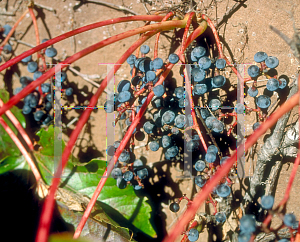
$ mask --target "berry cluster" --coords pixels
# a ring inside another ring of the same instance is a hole
[[[40,124],[46,125],[50,123],[53,119],[53,95],[52,88],[55,84],[55,79],[62,83],[66,83],[67,77],[66,72],[62,71],[54,75],[47,83],[43,83],[32,92],[25,97],[23,101],[24,104],[22,110],[23,114],[28,115],[32,113],[34,120]],[[26,76],[20,77],[20,82],[22,86],[15,89],[13,94],[15,95],[21,91],[25,87],[43,75],[51,66],[50,64],[45,62],[45,56],[50,59],[51,63],[55,63],[54,57],[57,55],[57,50],[53,47],[48,47],[40,52],[38,58],[35,62],[30,55],[22,60],[21,63],[27,66],[27,72],[32,73],[32,77]],[[73,89],[70,87],[63,89],[61,89],[66,97],[73,95]],[[43,39],[42,43],[46,42],[49,39]],[[38,64],[40,60],[42,64]]]

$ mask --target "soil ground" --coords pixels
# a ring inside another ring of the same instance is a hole
[[[233,62],[245,69],[254,62],[253,57],[257,51],[264,51],[269,55],[278,57],[280,63],[277,69],[279,75],[284,74],[293,79],[297,73],[299,66],[288,45],[268,27],[272,25],[291,38],[294,34],[293,24],[300,27],[300,16],[296,14],[300,9],[297,0],[286,1],[274,0],[252,0],[246,2],[224,22],[220,25],[219,32],[226,56]],[[181,179],[182,172],[178,166],[162,161],[161,150],[155,153],[142,147],[136,150],[136,157],[144,156],[147,160],[147,165],[153,168],[153,175],[150,179],[150,186],[152,191],[152,200],[157,204],[156,208],[155,219],[160,226],[158,237],[161,238],[174,224],[179,216],[171,212],[168,207],[170,202],[184,194],[191,198],[195,193],[195,188],[191,179]],[[41,38],[52,38],[70,30],[99,21],[128,15],[127,13],[99,4],[84,1],[60,0],[46,1],[38,0],[37,3],[56,9],[56,13],[45,10],[38,12],[38,25]],[[73,153],[83,162],[95,158],[105,159],[106,137],[112,133],[106,133],[105,111],[100,108],[92,113],[90,120],[81,134]],[[137,38],[136,36],[118,42],[97,51],[81,59],[71,66],[85,74],[101,76],[95,81],[99,83],[105,76],[107,72],[107,63],[115,63],[118,59]],[[54,45],[58,52],[58,58],[69,56],[97,42],[122,32],[135,28],[143,26],[143,22],[130,22],[95,29],[60,42]],[[69,71],[68,72],[69,85],[75,88],[77,95],[74,102],[69,101],[66,105],[86,105],[92,94],[96,92],[96,87]],[[199,1],[199,10],[206,14],[214,20],[223,18],[224,14],[239,1],[225,0],[211,1]],[[17,28],[16,37],[27,43],[35,45],[34,30],[29,13]],[[276,204],[283,197],[286,185],[293,165],[285,163],[281,170],[275,193]],[[159,44],[159,57],[165,59],[170,52],[172,46],[170,39],[174,37],[173,32],[166,32],[161,37]],[[147,14],[144,5],[138,0],[110,0],[111,3],[127,7],[140,14]],[[300,214],[298,201],[299,177],[297,177],[293,187],[287,211],[295,213],[298,218]],[[14,16],[5,16],[0,14],[0,24],[13,24],[24,11],[24,2]],[[63,113],[63,122],[67,124],[76,117],[80,116],[84,110],[68,110]],[[120,80],[129,78],[130,67],[125,63],[116,74],[115,83],[117,84]],[[170,4],[176,1],[145,1],[148,10],[158,10],[161,3]],[[7,11],[11,12],[15,7],[16,1],[1,1],[0,6],[0,12]],[[247,117],[245,124],[245,135],[251,134],[256,115]],[[5,86],[10,91],[20,85],[17,77],[13,76],[10,84]],[[115,140],[120,140],[122,136],[122,125],[117,125],[115,131]],[[77,122],[64,129],[66,142]],[[15,56],[30,48],[20,44],[16,47]],[[209,237],[206,231],[200,237],[199,241],[207,241]],[[19,65],[19,76],[26,72],[26,67]],[[106,97],[102,96],[98,102],[99,107],[104,104]],[[153,51],[154,38],[146,42]],[[233,219],[227,227],[235,228],[237,222]],[[254,102],[250,99],[246,99],[246,104],[251,106]],[[174,70],[174,76],[178,81],[181,77]],[[0,80],[0,88],[4,87],[3,80]],[[263,80],[258,86],[267,85]],[[136,144],[143,147],[145,141]],[[229,74],[232,81],[234,81],[234,76]],[[276,96],[273,96],[272,101],[276,101]],[[179,215],[184,211],[184,205],[182,208]],[[204,205],[200,210],[205,211]],[[152,58],[153,52],[149,52]],[[152,2],[152,6],[148,3]]]

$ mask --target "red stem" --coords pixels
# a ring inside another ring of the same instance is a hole
[[[18,130],[27,144],[29,148],[31,151],[34,150],[33,144],[32,143],[28,135],[18,120],[10,110],[7,110],[5,113],[7,116]],[[0,99],[0,106],[1,108],[4,104],[1,98]]]
[[[39,225],[38,232],[36,239],[37,242],[41,242],[45,241],[46,242],[48,237],[49,232],[49,228],[52,216],[52,212],[54,207],[54,197],[60,181],[60,178],[55,178],[52,180],[52,184],[44,205]],[[93,109],[86,109],[84,113],[81,116],[78,122],[76,127],[72,133],[69,141],[63,153],[62,158],[62,171],[65,166],[70,154],[77,139],[84,125],[88,119]],[[123,64],[132,52],[140,46],[144,42],[157,32],[150,32],[144,35],[129,48],[121,58],[117,61],[114,69],[114,73],[120,68],[119,64]],[[102,82],[99,88],[94,96],[92,97],[88,106],[92,107],[96,105],[100,96],[106,87],[107,85],[107,79],[111,80],[113,73],[109,72],[109,78],[106,77]],[[61,174],[56,174],[59,176]]]
[[[239,146],[232,156],[222,165],[222,169],[218,169],[214,176],[210,179],[199,193],[195,197],[192,204],[180,218],[176,224],[173,227],[169,234],[165,237],[164,242],[174,242],[183,230],[186,224],[192,219],[199,208],[209,195],[212,191],[218,184],[221,179],[227,175],[238,158],[240,158],[258,139],[262,135],[271,127],[277,122],[280,117],[291,110],[295,106],[299,103],[299,92],[298,92],[288,100],[277,110],[263,123],[260,126],[247,140],[243,148],[243,144]]]
[[[51,45],[75,35],[97,28],[108,25],[125,22],[132,21],[160,21],[162,20],[164,16],[152,15],[139,15],[135,16],[123,17],[112,19],[106,20],[91,24],[63,34],[47,41],[31,49],[12,59],[0,66],[0,72],[9,67],[17,63],[22,60],[22,59],[39,51]]]
[[[28,8],[32,19],[35,31],[36,40],[36,44],[37,46],[41,44],[40,43],[39,32],[36,18],[32,8],[30,7]],[[37,59],[39,59],[39,53],[37,53]]]
[[[195,13],[193,12],[191,12],[188,17],[187,24],[186,24],[182,40],[181,49],[181,50],[184,49],[185,46],[188,33],[192,20],[195,15]]]
[[[109,38],[99,42],[89,47],[88,47],[81,51],[68,58],[59,64],[61,64],[63,68],[81,58],[101,48],[110,44],[131,36],[141,33],[153,30],[168,30],[177,27],[181,27],[185,24],[185,20],[175,20],[173,21],[169,21],[142,27],[131,30],[128,31]],[[53,67],[33,82],[32,82],[27,86],[20,92],[14,96],[5,104],[0,109],[0,116],[11,107],[16,104],[29,93],[52,76],[55,72],[55,67]]]
[[[39,182],[39,181],[41,178],[40,174],[34,162],[29,154],[18,138],[10,128],[3,118],[1,116],[0,118],[0,123],[8,134],[17,146],[25,158],[31,169],[34,175],[37,182]]]
[[[134,120],[129,127],[127,131],[115,153],[114,158],[114,162],[110,161],[97,187],[86,209],[81,221],[76,230],[73,238],[78,238],[91,211],[104,185],[106,181],[118,159],[121,153],[130,139],[133,132],[135,128],[140,121],[143,115],[152,99],[154,95],[153,90],[148,95],[146,100],[137,114]],[[190,45],[193,40],[205,31],[206,27],[207,27],[206,22],[202,22],[198,28],[190,35],[187,41],[185,48]],[[168,63],[163,74],[161,75],[159,80],[156,85],[162,84],[164,80],[171,70],[174,64]],[[183,54],[178,51],[178,55]]]

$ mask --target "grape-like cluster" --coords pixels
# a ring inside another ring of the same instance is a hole
[[[52,88],[55,84],[55,80],[59,81],[60,85],[65,85],[66,87],[61,89],[66,97],[72,96],[73,92],[72,87],[67,87],[66,85],[67,75],[65,71],[61,71],[55,74],[50,80],[42,84],[24,98],[22,111],[24,115],[33,115],[33,119],[39,124],[46,125],[50,123],[53,119],[53,98],[54,98]],[[22,64],[27,66],[27,70],[29,73],[29,75],[20,77],[19,82],[20,80],[21,87],[14,89],[14,95],[15,95],[32,82],[35,81],[43,75],[51,66],[42,58],[38,58],[38,59],[34,61],[31,55],[21,60]],[[53,47],[49,47],[42,50],[39,55],[48,57],[51,63],[55,63],[54,57],[57,55],[57,50]],[[42,43],[48,40],[49,39],[43,39]],[[28,76],[32,75],[32,77]]]

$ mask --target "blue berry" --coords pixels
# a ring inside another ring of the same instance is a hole
[[[174,91],[175,96],[179,99],[183,99],[185,96],[185,91],[184,87],[176,87]]]
[[[196,84],[195,86],[194,84],[193,95],[198,95],[198,96],[202,95],[207,92],[208,89],[206,84]]]
[[[169,55],[169,58],[168,58],[171,64],[176,64],[179,60],[179,58],[177,54],[173,53]]]
[[[114,102],[111,100],[107,100],[104,105],[104,110],[105,108],[106,113],[110,113],[114,112]]]
[[[130,154],[127,150],[123,150],[119,157],[119,161],[122,162],[126,162],[127,163],[130,159]]]
[[[148,172],[147,168],[142,168],[144,169],[141,169],[136,172],[138,177],[141,179],[143,179],[147,178],[148,174]]]
[[[186,120],[185,115],[181,114],[180,114],[176,116],[175,121],[175,126],[178,128],[183,128],[185,126],[186,122]]]
[[[55,77],[58,81],[63,82],[67,79],[67,75],[66,72],[62,71],[58,71],[60,72],[55,73]]]
[[[26,57],[21,60],[23,63],[27,63],[31,61],[32,59],[32,55],[30,55]]]
[[[254,56],[254,61],[258,63],[265,61],[268,57],[268,55],[264,52],[257,52]]]
[[[154,81],[156,77],[156,73],[153,71],[147,71],[145,77],[146,77],[146,81],[149,82],[150,82]]]
[[[271,101],[270,97],[269,97],[265,95],[261,95],[256,99],[256,103],[258,107],[263,108],[268,108],[270,106],[271,102]]]
[[[29,105],[31,108],[35,108],[38,104],[38,100],[37,96],[33,96],[35,95],[31,96],[30,100],[29,101]]]
[[[153,133],[153,131],[155,127],[155,126],[152,122],[148,121],[144,123],[143,128],[145,132],[149,134]]]
[[[37,63],[32,61],[33,62],[29,62],[27,66],[27,68],[28,72],[33,73],[37,71],[38,69],[38,64]]]
[[[5,24],[3,27],[4,29],[3,34],[7,36],[11,30],[13,28],[9,25]]]
[[[198,62],[198,63],[201,69],[202,68],[204,70],[205,70],[209,69],[211,65],[211,61],[208,57],[204,56],[205,57],[201,57]]]
[[[121,80],[123,81],[120,81],[117,87],[117,90],[119,93],[123,91],[129,91],[131,87],[131,85],[130,81],[126,80]]]
[[[212,130],[213,131],[216,133],[220,133],[224,130],[225,126],[224,128],[224,123],[222,121],[218,120],[214,120]]]
[[[216,61],[215,65],[217,69],[224,69],[226,65],[226,60],[222,58],[220,58]]]
[[[33,76],[33,80],[35,80],[42,76],[43,74],[43,73],[39,71],[35,71],[37,72],[34,72]]]
[[[207,149],[207,153],[210,152],[217,154],[218,152],[218,148],[214,145],[210,145]]]
[[[258,76],[260,71],[259,67],[255,65],[251,65],[248,69],[248,75],[253,78],[254,78]]]
[[[169,148],[168,148],[165,153],[165,155],[167,159],[172,158],[176,156],[178,154],[179,150],[177,146],[173,146]]]
[[[42,122],[43,125],[47,125],[49,123],[53,120],[53,117],[52,116],[48,114],[47,116]]]
[[[135,55],[131,55],[126,59],[128,60],[126,60],[129,65],[130,65],[134,64],[136,60],[136,56]]]
[[[48,57],[52,58],[56,56],[57,54],[57,50],[55,48],[51,47],[47,48],[45,51],[45,55]]]
[[[150,150],[155,151],[157,151],[159,148],[159,143],[156,141],[151,141],[150,143],[149,141],[149,146]]]
[[[12,52],[12,46],[8,44],[4,45],[3,49],[4,53],[8,54]]]
[[[287,239],[282,239],[278,240],[278,242],[289,242],[289,240]]]
[[[248,95],[252,97],[256,97],[258,94],[258,89],[256,88],[250,87],[247,92]]]
[[[118,177],[117,179],[117,183],[116,184],[118,188],[122,189],[126,188],[127,184],[127,183],[122,177]]]
[[[222,223],[224,223],[226,220],[226,214],[223,212],[219,212],[215,214],[215,218],[217,222]]]
[[[150,47],[147,45],[142,45],[140,48],[141,53],[144,54],[148,54],[150,50]]]
[[[200,187],[203,187],[205,185],[206,181],[203,177],[204,176],[199,175],[201,176],[196,176],[195,179],[195,184]]]
[[[287,83],[286,79],[282,78],[279,79],[280,82],[279,87],[280,89],[284,89],[286,87]]]
[[[73,88],[71,87],[67,88],[65,91],[65,95],[67,96],[71,96],[73,92]]]
[[[194,228],[190,229],[190,230],[188,234],[188,238],[190,241],[191,242],[197,241],[199,237],[199,233],[197,229]]]
[[[279,59],[278,61],[277,57],[271,56],[269,56],[265,61],[266,66],[269,68],[276,68],[279,64]]]
[[[255,217],[252,215],[247,214],[243,216],[240,220],[240,228],[241,232],[245,233],[250,234],[254,232],[255,232],[256,228],[256,224]]]
[[[111,176],[115,179],[116,179],[123,176],[122,174],[122,170],[119,168],[114,168],[111,173]]]
[[[185,99],[180,99],[178,102],[178,107],[181,108],[185,108]]]
[[[38,110],[40,111],[36,111],[34,114],[34,117],[35,121],[39,122],[39,120],[40,122],[43,117],[45,113],[41,110]]]
[[[128,102],[131,98],[131,93],[128,91],[123,91],[119,93],[118,97],[118,101],[121,103]]]
[[[186,145],[186,148],[188,152],[193,152],[199,149],[199,144],[198,140],[192,139],[188,141]]]
[[[180,207],[178,203],[174,202],[170,204],[169,208],[173,213],[174,211],[174,213],[179,211]]]
[[[251,233],[249,233],[241,232],[240,234],[239,232],[238,238],[238,242],[249,242],[251,237]]]
[[[50,84],[48,83],[43,83],[42,85],[41,83],[41,88],[43,93],[47,93],[50,92],[51,88]]]
[[[235,112],[238,114],[243,114],[245,109],[245,108],[244,104],[240,103],[237,103],[235,107]]]
[[[224,184],[219,185],[216,189],[216,192],[218,196],[223,197],[228,197],[230,195],[231,189],[228,185]]]
[[[21,87],[17,87],[19,88],[14,89],[13,94],[15,95],[22,91],[23,88]]]
[[[156,97],[160,97],[164,95],[165,91],[165,87],[162,85],[158,85],[156,86],[152,89],[154,93],[154,94]]]
[[[139,159],[136,159],[133,163],[134,170],[135,169],[143,166],[143,162]]]
[[[45,110],[48,111],[50,111],[52,109],[52,105],[51,102],[46,102],[45,106]]]
[[[191,55],[197,59],[199,59],[206,54],[206,50],[205,48],[201,46],[198,46],[196,47],[192,50]]]
[[[209,129],[212,129],[213,127],[213,123],[217,120],[214,116],[210,116],[206,118],[205,123]]]
[[[195,164],[195,169],[196,171],[200,171],[200,172],[204,170],[206,166],[205,162],[201,160],[198,160]]]
[[[44,43],[50,39],[44,38],[46,39],[43,39],[41,43]]]
[[[253,131],[254,131],[261,125],[259,124],[261,123],[257,122],[253,124]]]
[[[123,179],[128,182],[129,181],[131,181],[132,180],[134,175],[133,176],[133,172],[130,171],[126,171],[123,175]]]
[[[209,163],[212,163],[216,161],[216,153],[212,152],[207,152],[205,156],[205,160]]]
[[[173,111],[169,110],[165,112],[162,116],[162,123],[165,124],[170,124],[174,121],[175,117],[175,113]]]
[[[206,75],[205,71],[203,69],[197,68],[193,68],[191,72],[191,73],[193,77],[195,82],[200,82],[204,80]]]
[[[279,87],[279,81],[277,79],[273,78],[272,78],[270,79],[269,79],[266,85],[266,88],[270,91],[274,91],[278,89]]]
[[[288,213],[286,215],[285,213],[284,219],[283,221],[286,226],[291,227],[295,224],[296,220],[296,218],[294,214]]]
[[[211,115],[208,109],[204,108],[201,108],[200,111],[200,113],[202,117],[204,120],[210,116],[211,116]]]
[[[161,58],[157,58],[152,61],[153,65],[153,67],[155,70],[160,69],[162,68],[164,64],[162,59]]]
[[[212,99],[209,103],[209,107],[213,110],[211,111],[216,111],[221,105],[221,104],[220,100],[216,99]]]
[[[217,76],[216,76],[211,79],[211,83],[213,88],[219,88],[223,86],[224,86],[224,85],[226,82],[226,78],[224,76],[220,75],[219,75]]]
[[[262,196],[261,199],[261,206],[265,209],[272,209],[274,202],[274,197],[270,195],[266,195],[268,196]]]
[[[172,141],[171,137],[167,135],[163,135],[161,141],[162,147],[165,148],[170,147],[172,143]]]
[[[31,113],[32,109],[29,105],[25,104],[22,109],[22,113],[26,115],[30,113]]]
[[[220,165],[224,164],[229,157],[230,156],[224,156],[226,157],[222,157],[220,161]]]

